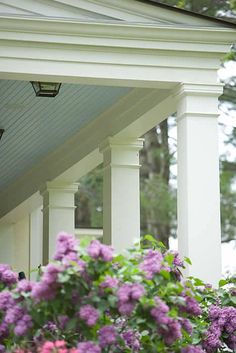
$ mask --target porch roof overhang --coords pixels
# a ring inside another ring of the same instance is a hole
[[[33,195],[32,200],[40,200],[35,194],[47,180],[64,178],[73,181],[100,163],[101,159],[98,149],[99,144],[109,136],[140,136],[176,110],[173,95],[176,87],[183,82],[200,86],[207,92],[220,92],[221,88],[216,79],[216,72],[220,64],[220,60],[235,40],[236,32],[232,27],[220,26],[204,20],[198,24],[191,25],[189,20],[184,23],[151,23],[147,13],[143,24],[126,20],[92,20],[49,18],[33,15],[1,16],[0,29],[0,79],[29,81],[33,80],[52,81],[73,84],[102,86],[129,87],[129,91],[82,128],[78,130],[58,147],[35,162],[31,168],[26,170],[0,192],[0,218],[23,202],[28,207],[31,201],[25,201]],[[162,21],[168,21],[162,12]],[[108,3],[103,0],[97,3]],[[128,6],[133,1],[127,1]],[[71,5],[76,3],[70,0]]]

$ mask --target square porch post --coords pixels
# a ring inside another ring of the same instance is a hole
[[[56,181],[47,182],[45,186],[41,191],[41,195],[43,196],[43,264],[47,264],[49,260],[53,257],[55,251],[56,241],[57,234],[62,231],[72,234],[74,234],[75,225],[74,212],[75,207],[74,202],[74,195],[78,189],[78,184],[76,183],[70,184],[66,182]]]
[[[179,250],[182,256],[188,256],[192,261],[192,265],[187,268],[187,275],[192,275],[200,278],[212,284],[216,285],[221,275],[221,241],[220,216],[219,161],[218,138],[218,97],[222,92],[222,87],[219,85],[200,85],[182,84],[179,88],[176,96],[177,100],[178,152],[178,236]]]
[[[100,147],[100,152],[103,153],[104,163],[103,196],[103,239],[104,243],[112,245],[117,252],[127,249],[133,245],[135,240],[138,241],[140,237],[140,201],[139,178],[139,171],[140,167],[139,160],[139,151],[143,146],[143,139],[138,139],[132,138],[123,140],[112,138],[108,138]]]

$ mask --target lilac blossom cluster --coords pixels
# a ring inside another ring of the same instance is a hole
[[[195,298],[193,297],[193,293],[191,296],[186,294],[187,293],[182,293],[182,295],[181,295],[185,302],[184,305],[179,305],[179,307],[180,311],[181,311],[188,314],[196,316],[200,315],[202,312],[202,310],[199,304]]]
[[[140,335],[138,332],[131,329],[129,329],[123,332],[122,332],[121,336],[124,341],[125,345],[129,347],[132,351],[134,353],[139,352],[141,347],[140,340]]]
[[[167,304],[162,300],[158,297],[155,297],[155,307],[151,309],[151,315],[154,319],[157,324],[158,331],[160,335],[162,335],[163,338],[166,345],[170,345],[182,337],[181,326],[177,319],[172,318],[168,316],[169,310],[169,308]]]
[[[144,289],[143,285],[136,283],[138,284],[125,284],[121,285],[117,292],[118,302],[118,309],[121,314],[126,315],[130,315],[134,309],[137,302],[145,293],[145,289]]]
[[[102,244],[97,240],[93,240],[90,244],[87,250],[90,257],[96,260],[100,259],[101,260],[105,262],[107,262],[112,261],[113,257],[113,248],[110,246]]]
[[[181,353],[205,353],[202,348],[198,346],[189,345],[181,349]]]
[[[96,323],[99,317],[99,313],[97,309],[95,309],[92,305],[88,304],[80,307],[79,315],[80,319],[84,320],[88,326],[94,326]]]
[[[22,306],[13,298],[11,293],[6,291],[0,292],[0,310],[3,316],[2,321],[0,325],[0,341],[7,337],[9,332],[9,326],[14,326],[14,334],[17,336],[24,336],[32,326],[32,317],[28,314],[27,309]]]
[[[76,261],[78,260],[78,256],[77,252],[78,242],[73,235],[62,232],[58,235],[57,240],[56,252],[54,256],[54,259],[60,261],[66,262],[71,261]]]
[[[147,280],[148,279],[152,279],[154,276],[154,275],[159,273],[162,268],[163,263],[162,265],[164,259],[162,254],[158,251],[154,250],[149,250],[147,254],[145,256],[142,263],[140,265],[140,269],[144,272],[145,272]]]
[[[17,282],[17,277],[16,273],[14,273],[11,269],[9,265],[4,264],[0,264],[0,286],[1,284],[4,286],[10,287],[13,285]]]
[[[229,348],[236,352],[236,308],[232,307],[226,307],[222,308],[215,305],[211,305],[209,312],[209,318],[211,322],[210,326],[206,334],[206,337],[203,343],[203,346],[208,353],[213,353],[223,345],[223,337]]]
[[[118,286],[119,280],[117,278],[110,276],[106,276],[104,280],[100,283],[101,288],[116,288]]]
[[[51,263],[53,264],[48,264],[44,269],[44,271],[42,277],[40,281],[35,283],[32,289],[31,293],[33,300],[34,298],[36,302],[38,302],[42,300],[51,300],[55,298],[57,289],[59,284],[58,283],[57,278],[58,280],[58,274],[64,270],[64,267],[61,265],[55,264]]]

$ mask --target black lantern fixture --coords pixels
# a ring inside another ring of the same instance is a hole
[[[1,139],[3,134],[5,130],[1,128],[0,129],[0,141]]]
[[[60,89],[61,83],[47,82],[30,81],[37,97],[54,97],[58,94]]]

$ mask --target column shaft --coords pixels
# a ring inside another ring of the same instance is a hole
[[[218,282],[221,272],[221,252],[220,209],[219,170],[218,129],[218,124],[217,120],[218,112],[218,97],[221,92],[221,87],[207,87],[188,85],[183,85],[178,92],[178,110],[177,114],[178,134],[178,238],[179,248],[181,255],[190,257],[193,265],[187,269],[187,275],[192,275],[214,284]]]
[[[43,241],[43,218],[42,207],[39,207],[31,212],[30,215],[30,271],[35,270],[39,267],[38,266],[42,264]],[[37,272],[30,272],[30,279],[34,279],[34,281],[37,277]]]
[[[60,182],[47,182],[45,188],[41,192],[43,199],[43,264],[47,263],[47,261],[52,258],[55,251],[56,239],[58,232],[64,231],[69,233],[74,234],[75,223],[74,218],[74,195],[78,189],[78,184],[75,183],[71,184]]]
[[[140,202],[139,179],[139,151],[143,145],[143,139],[128,139],[121,141],[110,138],[101,145],[100,150],[103,154],[104,158],[103,202],[103,224],[104,234],[103,239],[106,244],[111,244],[117,252],[121,251],[133,245],[135,240],[139,241],[140,235]]]

